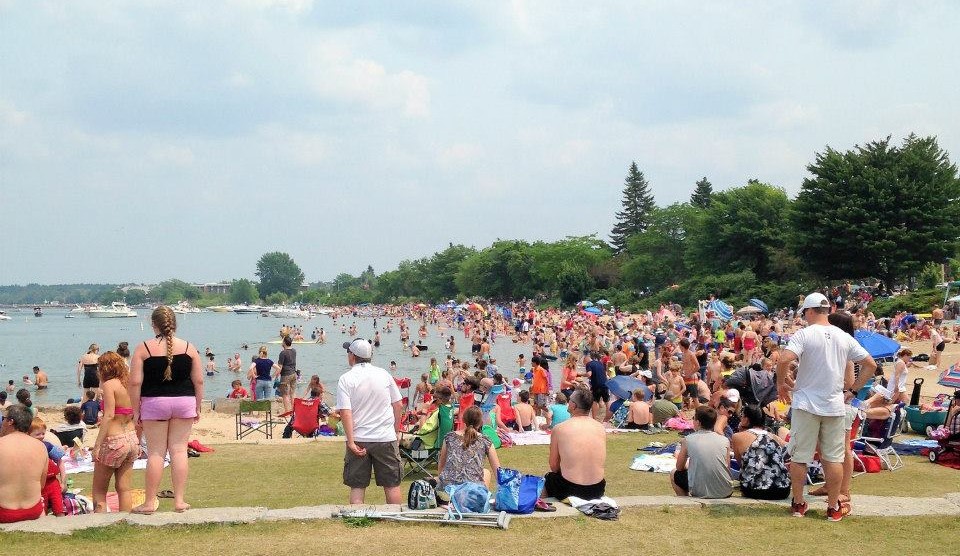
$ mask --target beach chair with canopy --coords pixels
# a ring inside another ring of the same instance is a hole
[[[272,439],[273,429],[272,401],[268,400],[252,401],[240,399],[236,415],[236,439],[239,440],[251,434],[258,433],[264,434],[266,438]]]

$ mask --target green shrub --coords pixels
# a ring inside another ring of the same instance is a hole
[[[901,310],[916,313],[929,313],[933,306],[943,304],[943,291],[935,288],[916,291],[894,297],[876,299],[869,304],[869,309],[878,317],[890,317]]]

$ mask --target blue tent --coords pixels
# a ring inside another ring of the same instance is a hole
[[[866,330],[857,330],[855,333],[855,338],[866,350],[874,359],[892,359],[900,348],[900,344],[892,339],[880,334]]]

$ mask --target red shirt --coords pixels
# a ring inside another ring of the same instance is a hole
[[[248,397],[248,393],[247,390],[241,387],[238,387],[231,392],[228,396],[228,398],[233,399],[240,399]]]

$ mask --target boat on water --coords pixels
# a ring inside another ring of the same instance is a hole
[[[230,306],[220,305],[215,306],[211,306],[207,309],[212,312],[222,313],[226,313],[233,312],[234,308]]]
[[[261,306],[253,305],[237,305],[232,308],[234,313],[239,314],[259,314],[262,310]]]
[[[179,301],[172,309],[175,314],[183,314],[200,313],[201,309],[194,307],[185,301]]]
[[[115,318],[136,317],[138,316],[136,312],[128,307],[126,303],[120,302],[113,302],[110,307],[100,306],[92,308],[86,311],[87,316],[91,318]]]
[[[34,316],[37,317],[41,317],[43,316],[43,312],[41,307],[37,306],[33,308],[34,312]]]
[[[321,308],[313,309],[310,312],[311,315],[329,315],[333,313],[334,309],[330,308],[322,307]]]
[[[12,320],[12,317],[8,316],[4,311],[0,311],[0,321],[8,320]]]
[[[266,314],[272,317],[290,319],[306,319],[310,318],[310,312],[305,310],[283,306],[270,308],[265,310]]]

